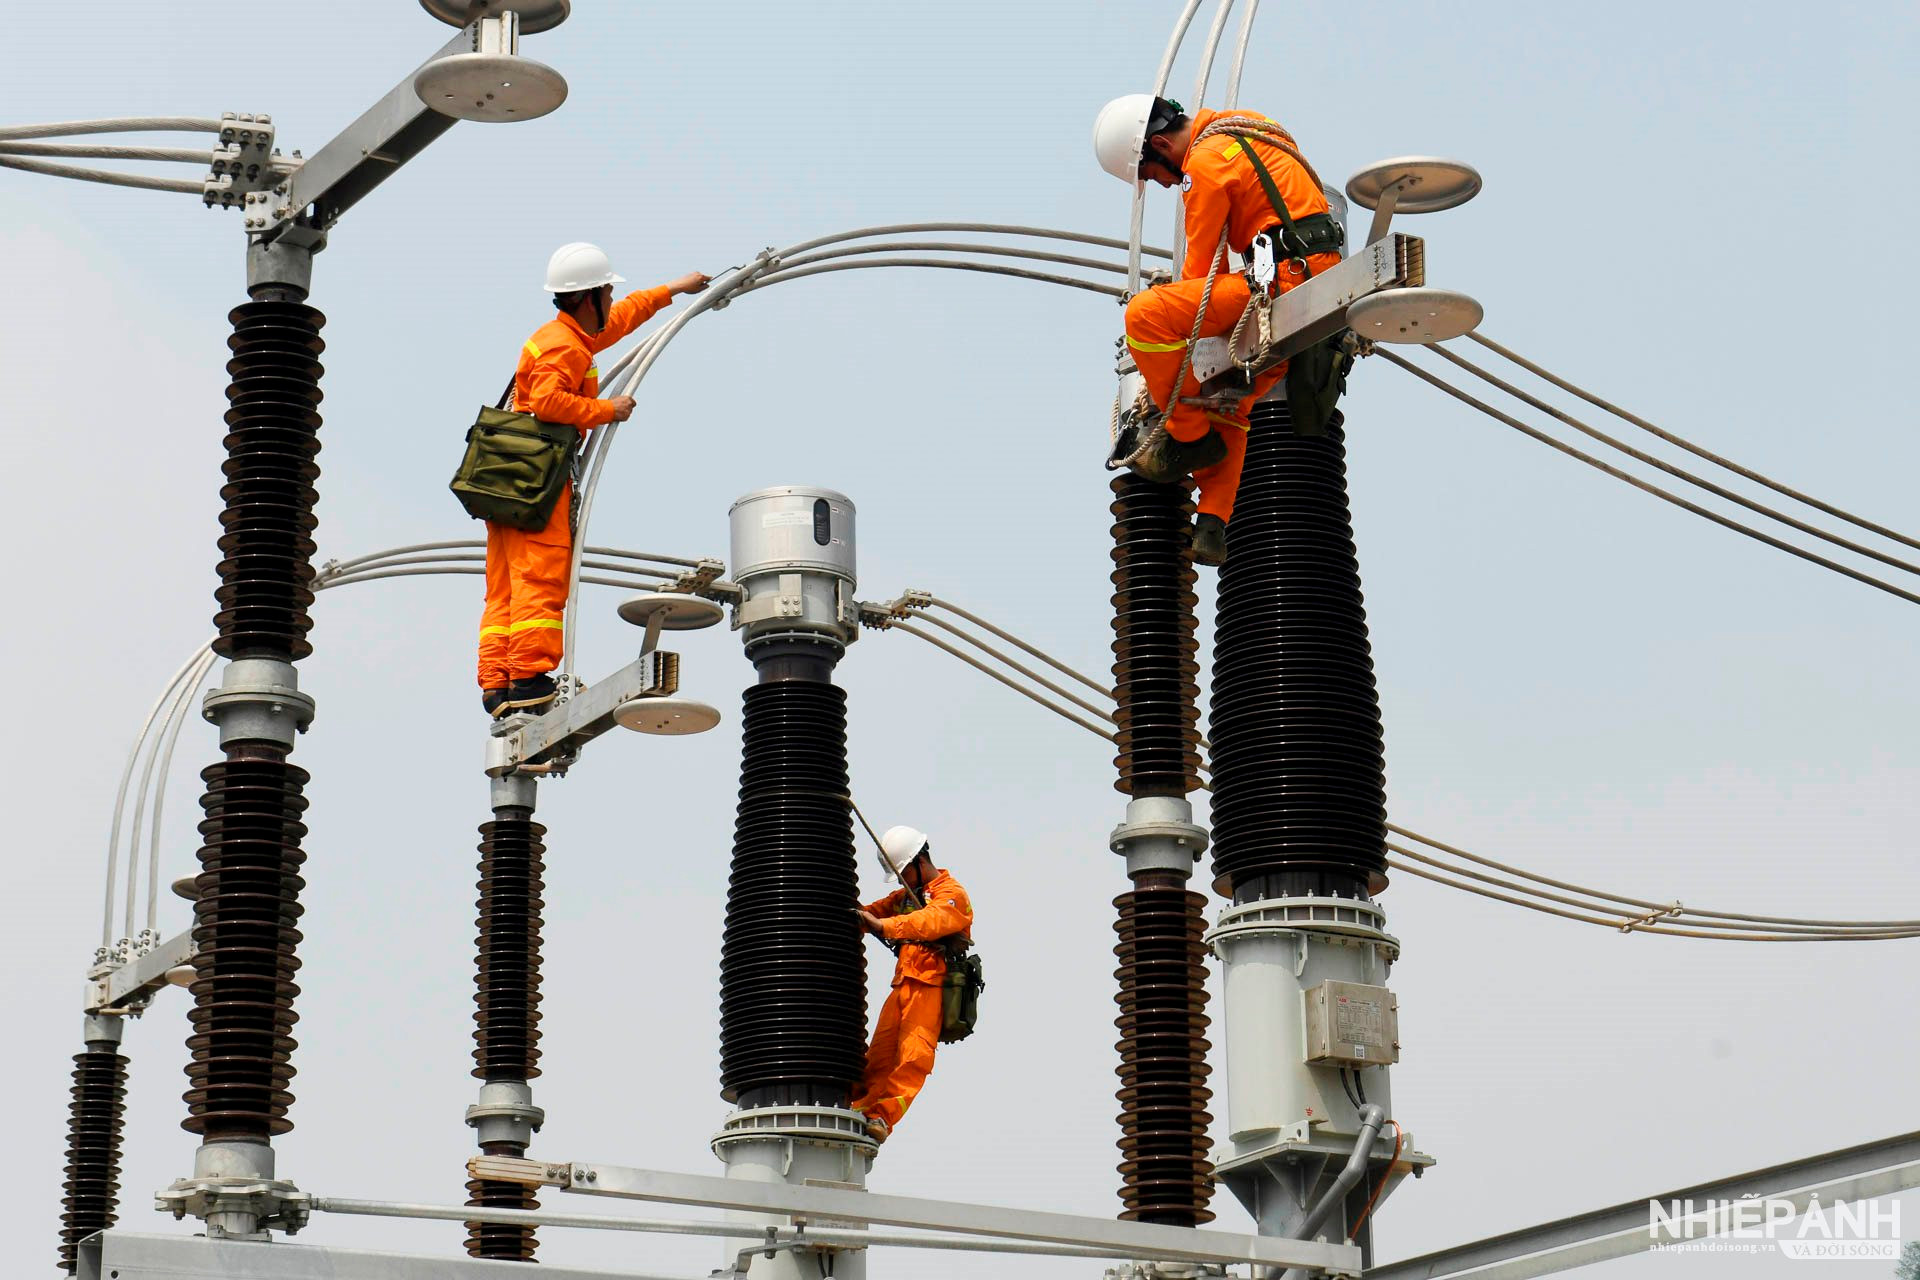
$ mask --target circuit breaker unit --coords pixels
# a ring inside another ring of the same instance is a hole
[[[1359,1066],[1398,1063],[1399,1057],[1397,998],[1386,987],[1328,979],[1305,993],[1306,1061],[1312,1064],[1335,1064]]]

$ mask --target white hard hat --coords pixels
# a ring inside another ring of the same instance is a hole
[[[928,850],[930,838],[923,832],[907,825],[895,825],[880,836],[880,861],[888,879],[898,879],[905,868],[911,864],[919,854]]]
[[[595,288],[610,283],[624,283],[624,278],[613,272],[607,254],[597,246],[586,242],[572,242],[558,248],[550,258],[546,274],[546,291],[556,295]]]
[[[1146,139],[1146,132],[1155,99],[1153,94],[1129,94],[1110,101],[1099,111],[1094,125],[1093,140],[1096,156],[1103,169],[1124,181],[1137,183],[1140,179],[1139,164]]]

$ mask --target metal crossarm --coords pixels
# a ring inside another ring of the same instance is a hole
[[[557,1186],[576,1193],[802,1217],[835,1219],[835,1225],[872,1223],[955,1233],[1098,1247],[1152,1255],[1166,1260],[1294,1267],[1337,1276],[1358,1276],[1362,1252],[1355,1245],[1292,1240],[1028,1210],[876,1194],[823,1187],[778,1185],[603,1165],[480,1157],[468,1162],[473,1177]]]
[[[161,942],[152,950],[111,971],[88,980],[83,1007],[87,1013],[122,1010],[132,1006],[143,1006],[156,992],[167,984],[167,972],[190,962],[195,951],[190,929]]]
[[[1436,1280],[1440,1277],[1469,1276],[1479,1280],[1522,1280],[1642,1252],[1669,1237],[1651,1230],[1649,1203],[1707,1206],[1760,1198],[1791,1201],[1802,1212],[1815,1197],[1828,1206],[1839,1200],[1851,1202],[1894,1194],[1920,1185],[1920,1131],[1809,1157],[1576,1215],[1371,1269],[1367,1280]]]
[[[1359,299],[1386,289],[1424,285],[1424,242],[1418,237],[1396,232],[1359,250],[1345,260],[1267,303],[1271,340],[1261,348],[1250,324],[1237,350],[1230,347],[1228,338],[1203,338],[1194,344],[1192,369],[1204,395],[1218,389],[1207,384],[1228,371],[1236,359],[1256,373],[1283,361],[1345,328],[1348,307]]]
[[[346,211],[458,122],[454,117],[433,111],[418,97],[411,73],[295,171],[279,193],[263,192],[248,204],[248,230],[271,238],[290,227],[310,208],[312,225],[322,232],[333,225]],[[472,29],[464,29],[433,55],[428,62],[472,49],[475,39]]]

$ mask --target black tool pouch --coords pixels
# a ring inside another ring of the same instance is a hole
[[[1293,433],[1302,436],[1321,436],[1335,416],[1337,403],[1345,391],[1347,374],[1353,363],[1344,341],[1346,335],[1343,331],[1291,357],[1285,381]]]

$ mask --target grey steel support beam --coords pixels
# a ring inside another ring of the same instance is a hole
[[[190,929],[161,942],[152,950],[119,967],[88,981],[84,999],[84,1008],[90,1014],[106,1011],[124,1011],[133,1007],[144,1007],[166,983],[169,971],[190,962],[195,951]]]
[[[776,1185],[594,1164],[550,1164],[538,1161],[478,1159],[468,1165],[475,1176],[534,1181],[583,1194],[837,1220],[834,1225],[877,1224],[936,1231],[1107,1248],[1189,1262],[1239,1263],[1304,1269],[1343,1276],[1360,1274],[1361,1251],[1354,1245],[1281,1239],[1056,1213],[839,1190],[829,1187]]]
[[[1650,1196],[1374,1268],[1366,1273],[1369,1280],[1436,1280],[1440,1277],[1471,1276],[1478,1280],[1522,1280],[1645,1251],[1666,1238],[1650,1231],[1650,1202],[1707,1204],[1761,1198],[1791,1199],[1802,1211],[1816,1194],[1823,1204],[1877,1198],[1920,1186],[1920,1132],[1912,1132]]]
[[[246,230],[263,239],[273,239],[299,222],[325,232],[338,218],[398,169],[456,124],[456,119],[429,109],[414,88],[414,72],[410,72],[394,88],[305,162],[288,180],[272,190],[249,195],[246,207]],[[466,27],[426,61],[472,51],[477,47],[478,23]]]
[[[1381,290],[1424,285],[1424,242],[1418,237],[1394,233],[1361,248],[1344,261],[1267,303],[1270,344],[1258,352],[1253,367],[1255,372],[1281,362],[1345,328],[1350,304]],[[1254,328],[1250,324],[1238,347],[1230,350],[1228,338],[1203,338],[1193,346],[1193,374],[1202,384],[1202,395],[1215,390],[1210,381],[1229,370],[1233,358],[1245,359],[1256,356]]]
[[[497,777],[519,766],[544,764],[562,759],[571,760],[585,744],[616,726],[615,713],[621,706],[646,694],[655,682],[651,673],[651,655],[645,654],[540,716],[491,738],[486,771]]]
[[[529,1269],[526,1263],[467,1259],[443,1255],[425,1256],[342,1249],[283,1241],[267,1243],[108,1231],[80,1245],[78,1280],[425,1280],[527,1280]],[[652,1273],[592,1271],[540,1264],[537,1280],[689,1280]]]

